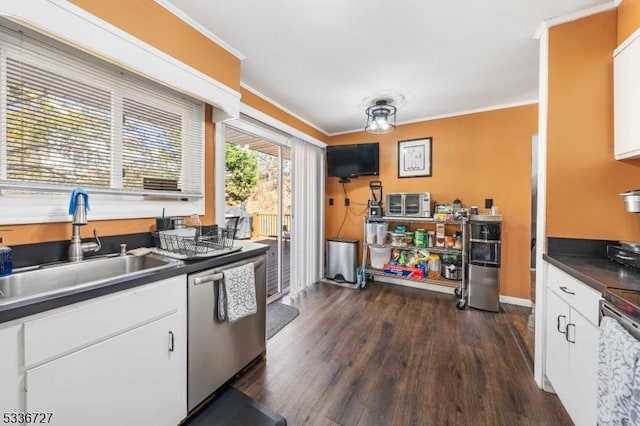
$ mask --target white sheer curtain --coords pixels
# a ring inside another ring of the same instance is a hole
[[[324,185],[324,174],[323,149],[293,137],[291,141],[293,172],[292,178],[293,196],[291,250],[290,295],[295,296],[307,287],[322,278],[324,261],[323,255],[324,219],[323,203]]]

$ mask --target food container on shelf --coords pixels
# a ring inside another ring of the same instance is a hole
[[[428,231],[427,234],[427,243],[426,247],[434,247],[435,245],[435,231]]]
[[[437,223],[439,224],[436,224],[435,245],[437,247],[445,247],[445,225],[441,223]]]
[[[411,245],[414,244],[414,236],[413,232],[406,232],[405,235],[405,241],[407,245]]]
[[[393,246],[400,247],[406,246],[405,232],[390,232],[391,241],[391,245]]]
[[[388,223],[384,222],[378,222],[376,225],[376,240],[377,244],[385,244],[387,241],[388,227]]]
[[[456,232],[455,235],[454,249],[462,249],[463,247],[462,241],[462,237],[460,232]]]
[[[377,240],[377,226],[378,224],[374,222],[369,222],[367,223],[366,224],[366,243],[369,244],[375,244]]]
[[[374,268],[381,269],[389,262],[391,254],[391,248],[387,246],[383,246],[371,245],[370,247],[369,245],[371,266]]]
[[[454,264],[443,264],[441,267],[441,273],[444,278],[452,280],[459,280],[460,278],[460,269]]]
[[[449,235],[445,236],[445,247],[449,248],[453,248],[454,246],[455,240],[453,235]]]
[[[424,230],[422,229],[417,229],[414,234],[414,243],[415,247],[419,248],[423,248],[427,247],[426,240],[426,234]]]
[[[454,213],[454,220],[458,220],[457,221],[465,219],[469,217],[469,209],[465,208],[460,208],[459,210]]]
[[[449,264],[461,265],[461,256],[457,254],[446,254],[446,253],[441,255],[441,260],[442,264],[448,265]]]
[[[430,254],[428,262],[428,277],[431,279],[439,279],[441,275],[441,261],[439,255],[435,254]]]

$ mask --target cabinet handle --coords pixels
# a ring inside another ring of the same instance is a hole
[[[568,342],[571,343],[575,344],[576,343],[575,338],[575,324],[569,323],[571,324],[567,324],[565,337]],[[574,331],[573,336],[574,334],[574,340],[571,340],[569,337],[569,327],[570,327],[572,326]]]
[[[175,348],[175,342],[174,333],[171,331],[169,331],[169,352],[173,352]]]
[[[575,292],[574,292],[570,290],[565,286],[559,286],[560,290],[561,290],[567,294],[571,295],[575,295]]]
[[[564,330],[565,331],[561,330],[560,325],[560,319],[563,318],[566,320],[566,316],[562,315],[558,315],[557,320],[557,331],[561,333],[566,335],[567,327],[567,325],[565,325]]]

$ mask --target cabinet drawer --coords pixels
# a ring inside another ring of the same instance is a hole
[[[599,312],[599,301],[601,298],[601,293],[567,274],[549,263],[547,275],[547,287],[579,312],[596,326],[598,324]]]
[[[57,313],[26,322],[24,326],[24,347],[25,367],[29,368],[35,364],[51,360],[57,357],[121,333],[185,308],[180,302],[185,303],[186,289],[186,279],[183,275],[118,293],[97,298],[74,306],[61,308]]]

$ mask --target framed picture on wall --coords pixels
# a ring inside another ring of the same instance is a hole
[[[432,137],[398,141],[398,178],[413,177],[428,177],[432,176]]]

